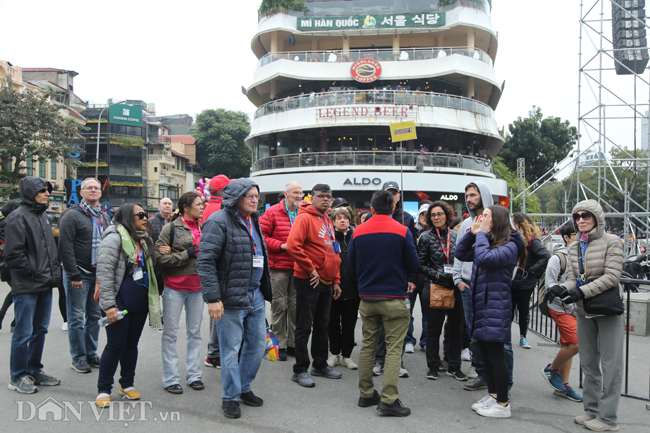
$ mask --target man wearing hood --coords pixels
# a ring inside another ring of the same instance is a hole
[[[297,295],[296,308],[295,352],[296,361],[294,365],[292,380],[305,387],[312,387],[316,385],[307,372],[310,362],[307,344],[312,333],[311,352],[313,358],[311,374],[332,379],[340,379],[341,373],[335,371],[327,364],[328,350],[328,328],[332,298],[336,299],[341,295],[340,282],[340,248],[335,238],[333,225],[327,213],[333,197],[329,186],[325,184],[316,184],[312,190],[312,203],[303,202],[287,240],[287,251],[294,261],[294,283]]]
[[[471,230],[475,218],[482,215],[484,209],[494,204],[493,199],[488,187],[484,182],[478,181],[470,182],[465,188],[465,202],[470,215],[463,222],[458,232],[457,244],[459,244],[463,236]],[[463,305],[466,322],[469,317],[469,305],[470,299],[469,286],[472,274],[473,262],[463,262],[456,257],[453,266],[453,274],[454,282],[461,292],[461,296],[463,300]],[[483,360],[476,339],[472,339],[470,343],[470,348],[472,353],[473,363],[476,370],[477,377],[473,380],[465,385],[464,389],[470,391],[485,389],[487,388],[487,384]],[[512,343],[509,341],[504,344],[506,355],[506,359],[510,372],[510,387],[512,387],[513,381],[513,361]]]
[[[45,213],[53,184],[39,177],[27,176],[20,180],[19,191],[22,199],[20,207],[6,219],[6,241],[5,256],[7,265],[11,273],[11,288],[13,297],[16,325],[12,338],[10,361],[10,369],[11,377],[8,389],[28,394],[38,391],[35,385],[50,386],[60,385],[60,381],[44,372],[41,362],[45,339],[48,329],[52,306],[52,289],[58,282],[61,277],[60,265],[50,222]]]
[[[196,264],[204,300],[208,305],[209,314],[218,324],[217,328],[220,346],[222,385],[222,408],[227,418],[240,418],[239,398],[248,406],[261,406],[264,401],[251,391],[251,385],[259,369],[266,346],[265,301],[271,301],[271,289],[267,250],[258,220],[257,208],[259,200],[259,186],[250,179],[241,178],[231,182],[224,190],[223,211],[212,214],[204,224]],[[241,347],[241,356],[237,358]]]

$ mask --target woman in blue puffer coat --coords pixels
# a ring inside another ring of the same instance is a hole
[[[517,262],[525,263],[525,247],[521,235],[511,227],[508,211],[503,206],[494,205],[485,209],[482,216],[476,218],[470,232],[463,236],[456,248],[455,257],[463,261],[473,261],[468,326],[468,334],[477,340],[484,360],[489,394],[471,407],[481,416],[509,419],[511,415],[508,398],[509,372],[505,357],[504,343],[510,341],[512,312],[511,287],[513,272]]]

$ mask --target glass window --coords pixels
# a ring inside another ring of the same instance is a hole
[[[46,177],[46,169],[45,162],[43,161],[39,161],[39,177],[44,178]]]
[[[33,175],[33,155],[31,151],[30,150],[27,154],[26,159],[26,171],[28,175]]]
[[[52,180],[57,178],[57,161],[55,160],[51,160],[50,176]]]

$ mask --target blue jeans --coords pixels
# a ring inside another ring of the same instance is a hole
[[[251,384],[255,378],[260,367],[266,346],[265,301],[260,288],[247,292],[252,304],[252,309],[233,309],[226,307],[217,327],[219,338],[221,361],[221,371],[223,392],[222,401],[238,401],[241,394],[251,391]],[[241,356],[238,360],[240,347],[241,349]]]
[[[417,284],[415,291],[413,293],[409,293],[410,307],[410,313],[411,315],[410,322],[405,341],[406,344],[410,343],[414,345],[416,344],[417,340],[413,335],[414,329],[414,322],[413,311],[415,304],[416,299],[419,293],[420,301],[421,312],[422,322],[422,329],[420,337],[420,346],[424,347],[426,343],[427,318],[424,306],[422,303],[422,295],[424,288],[424,284]]]
[[[68,336],[71,356],[74,363],[82,360],[91,359],[97,356],[98,340],[100,327],[98,323],[102,316],[100,306],[94,299],[95,283],[96,279],[94,275],[81,275],[83,287],[79,289],[72,287],[72,283],[64,269],[63,274],[64,287],[66,292],[66,303],[68,318]]]
[[[182,311],[185,306],[186,329],[187,335],[185,368],[186,372],[186,383],[189,384],[202,379],[200,348],[202,341],[200,333],[204,304],[201,291],[182,291],[171,289],[165,286],[162,296],[163,304],[163,320],[164,328],[162,338],[162,359],[163,363],[162,376],[163,387],[180,384],[180,377],[178,373],[179,358],[176,347],[178,329]]]
[[[477,373],[478,377],[485,381],[486,379],[486,375],[481,352],[477,340],[472,337],[470,344],[470,349],[472,353],[473,364]],[[506,360],[509,369],[510,379],[509,386],[511,389],[514,383],[513,379],[514,359],[512,346],[512,342],[508,340],[504,345]],[[461,292],[461,297],[463,301],[463,306],[465,314],[466,320],[469,320],[469,313],[470,291],[471,290],[467,289]]]
[[[10,360],[10,372],[12,380],[16,381],[26,375],[33,375],[42,371],[43,366],[41,362],[45,339],[49,327],[52,305],[52,289],[37,293],[18,294],[13,296],[14,310],[16,325],[12,337]]]

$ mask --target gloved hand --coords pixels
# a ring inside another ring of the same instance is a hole
[[[196,258],[196,247],[193,245],[187,249],[188,258]]]
[[[556,285],[551,287],[551,288],[547,290],[547,302],[552,303],[556,297],[560,299],[562,293],[566,291],[563,287],[559,285]]]
[[[564,300],[562,302],[566,304],[572,304],[584,299],[584,293],[578,288],[576,288],[569,291],[566,291],[562,293],[559,297]],[[564,299],[568,297],[570,299]]]

